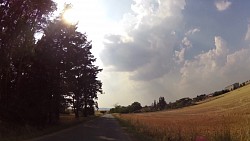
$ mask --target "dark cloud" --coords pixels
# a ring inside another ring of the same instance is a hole
[[[133,7],[138,14],[134,15],[137,20],[133,26],[128,29],[126,35],[109,35],[105,37],[106,42],[104,45],[105,47],[101,54],[101,58],[105,66],[111,67],[117,71],[123,71],[130,72],[130,79],[135,80],[142,81],[146,81],[155,79],[159,78],[163,76],[170,71],[173,66],[174,62],[174,56],[175,50],[179,45],[177,41],[182,39],[180,37],[173,35],[173,31],[180,32],[185,27],[182,23],[181,11],[184,3],[173,3],[170,1],[160,3],[164,6],[170,4],[172,5],[171,9],[165,9],[159,5],[158,1],[153,0],[151,1],[144,1],[141,9],[141,5],[137,3]],[[140,11],[145,14],[140,15]]]
[[[101,58],[105,66],[113,66],[115,70],[120,71],[127,71],[129,72],[134,71],[139,67],[144,66],[150,60],[151,56],[151,54],[149,50],[145,48],[141,47],[141,46],[134,42],[131,43],[131,42],[124,43],[121,38],[123,38],[121,36],[117,35],[110,35],[112,36],[107,36],[107,38],[105,38],[112,42],[110,43],[105,43],[106,48],[105,49],[101,54]]]
[[[107,43],[105,43],[105,48],[101,54],[101,58],[105,66],[111,66],[117,71],[124,71],[131,72],[131,76],[130,79],[137,80],[151,80],[162,76],[167,73],[171,69],[173,61],[173,56],[174,48],[177,44],[176,43],[176,36],[171,35],[171,31],[167,28],[161,28],[167,23],[163,21],[160,25],[153,27],[146,26],[142,26],[137,30],[128,34],[133,38],[132,41],[123,41],[124,36],[118,35],[114,35],[106,36]]]

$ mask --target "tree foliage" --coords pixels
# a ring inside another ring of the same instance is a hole
[[[140,103],[138,102],[133,102],[130,107],[130,110],[128,111],[133,112],[138,112],[142,107]]]
[[[165,109],[167,104],[164,97],[160,97],[159,100],[158,105],[157,105],[159,110],[161,110]]]
[[[17,0],[4,0],[0,2],[0,26],[1,30],[0,37],[0,121],[13,122],[27,124],[43,125],[47,123],[56,123],[59,119],[59,113],[69,106],[73,105],[75,112],[77,118],[80,110],[86,116],[93,113],[96,102],[98,92],[102,93],[102,84],[100,80],[97,80],[97,74],[102,70],[93,64],[96,60],[91,52],[92,45],[85,34],[77,31],[77,25],[70,25],[65,23],[62,19],[62,14],[51,22],[48,17],[56,8],[54,2],[50,0],[25,0],[21,1]],[[42,34],[41,39],[36,39],[34,34]]]
[[[141,104],[138,102],[134,102],[130,105],[126,106],[115,105],[115,108],[110,109],[110,112],[113,113],[133,113],[140,112],[140,111],[142,108]]]

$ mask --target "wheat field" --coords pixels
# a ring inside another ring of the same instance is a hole
[[[232,140],[241,141],[250,141],[250,85],[249,85],[228,93],[224,95],[219,96],[210,101],[207,101],[200,104],[180,109],[166,111],[146,113],[132,114],[123,114],[117,115],[117,117],[127,122],[131,125],[135,127],[137,131],[152,137],[157,140],[164,141],[212,141],[228,141]]]

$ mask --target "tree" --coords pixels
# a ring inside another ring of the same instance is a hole
[[[46,54],[47,54],[46,58],[53,61],[49,62],[54,66],[54,70],[57,75],[53,80],[57,80],[58,77],[58,83],[61,83],[67,86],[65,95],[67,95],[71,92],[73,100],[72,99],[75,115],[77,119],[79,116],[79,112],[82,111],[84,116],[86,116],[90,114],[94,114],[94,107],[95,103],[94,99],[97,99],[97,93],[102,93],[102,84],[100,80],[97,80],[97,75],[101,70],[96,66],[92,64],[96,60],[91,52],[92,44],[87,39],[86,35],[81,33],[77,31],[77,25],[72,25],[66,24],[62,19],[62,15],[49,24],[48,28],[46,29],[42,38],[39,42],[42,48],[40,50]],[[61,93],[59,89],[58,94]],[[49,50],[46,53],[45,50]],[[60,96],[57,97],[60,98]]]
[[[153,103],[153,107],[156,111],[157,107],[157,104],[155,99]]]
[[[206,99],[207,97],[207,95],[205,94],[200,94],[202,95],[197,95],[197,97],[193,98],[194,103],[195,102],[198,102]]]
[[[159,97],[159,100],[158,105],[157,105],[160,110],[161,110],[165,109],[167,104],[164,97]]]
[[[139,110],[143,109],[142,108],[141,104],[138,102],[134,102],[130,105],[126,106],[121,106],[116,104],[115,107],[115,108],[110,109],[110,112],[113,113],[129,113],[140,112]]]
[[[133,102],[130,107],[129,113],[130,112],[138,112],[142,107],[140,103],[138,102]]]
[[[31,116],[23,114],[26,110],[27,107],[32,108],[28,103],[25,97],[29,98],[27,95],[28,89],[27,85],[26,80],[30,80],[32,71],[31,73],[32,60],[34,56],[35,40],[34,34],[40,30],[46,23],[46,20],[49,14],[55,10],[55,5],[53,1],[49,0],[39,1],[41,0],[25,0],[21,1],[17,0],[2,0],[0,3],[0,26],[1,30],[0,35],[0,98],[0,119],[19,123],[23,123],[27,120],[31,120]],[[30,95],[30,96],[34,97],[34,95]]]
[[[55,123],[59,120],[59,114],[71,101],[79,112],[81,108],[87,111],[85,115],[93,114],[94,105],[97,105],[95,101],[98,92],[102,93],[102,84],[100,80],[97,80],[97,74],[102,70],[93,64],[95,59],[91,52],[92,45],[87,39],[86,35],[77,31],[77,25],[70,25],[63,22],[61,15],[52,21],[48,20],[49,14],[55,10],[55,5],[53,1],[49,0],[25,0],[21,1],[17,0],[4,0],[0,2],[0,26],[1,30],[0,37],[0,111],[0,120],[6,122],[13,122],[25,124],[33,124],[38,126]],[[35,39],[35,34],[38,32],[43,35],[41,39]]]
[[[129,113],[129,108],[130,106],[125,107],[125,106],[118,105],[116,104],[114,108],[110,109],[110,112],[113,113]]]
[[[192,105],[193,103],[192,99],[188,97],[184,98],[182,98],[176,101],[175,104],[175,108],[180,108]]]

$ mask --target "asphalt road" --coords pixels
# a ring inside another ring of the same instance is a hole
[[[125,133],[124,132],[116,120],[112,115],[108,114],[102,117],[77,126],[72,128],[68,129],[49,135],[44,136],[36,139],[30,140],[33,141],[131,141],[131,138]]]

